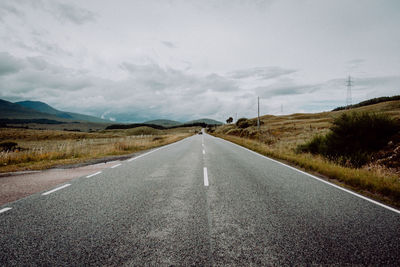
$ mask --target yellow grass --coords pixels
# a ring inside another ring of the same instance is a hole
[[[121,155],[133,153],[138,151],[145,150],[175,142],[193,134],[193,129],[189,128],[163,131],[158,130],[157,135],[130,135],[134,132],[137,133],[141,132],[135,129],[107,131],[100,133],[81,133],[60,131],[46,130],[42,131],[38,130],[14,129],[0,129],[0,141],[15,141],[22,149],[14,151],[6,151],[0,152],[0,172],[7,172],[25,170],[34,170],[48,168],[56,165],[76,163],[79,163],[108,156]]]

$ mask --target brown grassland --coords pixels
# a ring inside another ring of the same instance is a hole
[[[178,141],[193,134],[199,127],[169,129],[167,130],[158,130],[147,127],[139,127],[139,128],[120,130],[106,130],[92,133],[76,132],[53,130],[40,130],[9,128],[0,128],[0,142],[14,142],[18,144],[17,148],[13,151],[4,151],[0,152],[0,173],[27,170],[39,170],[67,164],[83,163],[90,160],[103,158],[109,156],[127,155],[128,154],[161,146]]]
[[[212,134],[240,145],[262,154],[285,162],[299,167],[311,173],[329,180],[340,185],[395,206],[400,207],[400,178],[398,170],[389,168],[385,166],[377,164],[369,164],[358,169],[347,166],[342,166],[321,156],[304,153],[296,153],[296,147],[308,141],[316,135],[324,134],[328,132],[332,121],[343,113],[349,111],[343,110],[341,111],[327,112],[312,114],[296,114],[281,116],[271,116],[269,115],[260,117],[262,124],[259,132],[256,126],[252,126],[245,128],[240,128],[233,124],[224,125],[217,128]],[[400,101],[392,101],[361,107],[351,111],[365,111],[381,113],[396,119],[400,119]],[[252,119],[254,125],[255,119]]]

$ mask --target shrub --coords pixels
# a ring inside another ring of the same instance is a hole
[[[246,118],[241,118],[237,120],[236,125],[237,127],[241,128],[245,128],[249,127],[248,119]]]
[[[246,128],[248,127],[257,125],[257,122],[253,120],[250,120],[246,118],[241,118],[236,122],[236,126],[240,128]]]
[[[297,146],[296,151],[298,153],[304,152],[308,152],[314,154],[327,154],[327,147],[326,136],[318,135],[313,138],[313,139],[306,143]]]
[[[18,144],[14,142],[4,142],[0,143],[0,151],[15,151],[13,150],[17,149]]]
[[[309,152],[315,154],[321,154],[329,158],[335,159],[342,164],[349,164],[355,167],[359,167],[367,163],[370,157],[371,153],[377,151],[385,146],[391,137],[400,130],[400,124],[392,119],[381,114],[369,113],[345,113],[335,119],[329,133],[324,136],[317,136],[307,143],[297,147],[297,152]]]
[[[234,129],[229,129],[226,133],[226,134],[231,135],[240,136],[241,132],[241,129],[233,128]]]

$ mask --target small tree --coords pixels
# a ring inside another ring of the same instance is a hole
[[[231,117],[230,117],[225,121],[229,124],[233,122],[233,118]]]

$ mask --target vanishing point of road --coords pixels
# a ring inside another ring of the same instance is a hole
[[[176,143],[156,149],[99,172],[70,181],[51,190],[32,195],[0,207],[0,265],[5,266],[48,265],[53,266],[122,265],[146,265],[177,266],[196,265],[204,266],[293,265],[368,265],[400,266],[400,214],[397,210],[387,207],[292,168],[220,139],[205,134],[190,137]]]

